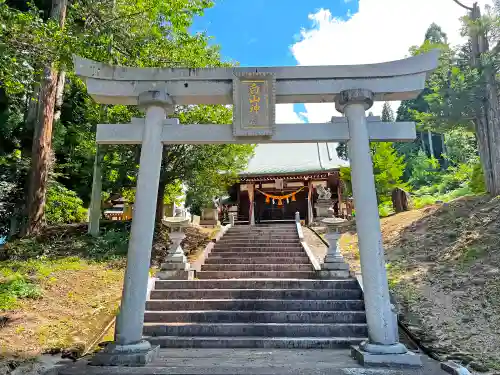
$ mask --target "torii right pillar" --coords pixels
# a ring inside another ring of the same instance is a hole
[[[404,366],[417,367],[421,366],[420,356],[409,351],[399,340],[397,322],[397,317],[390,300],[378,208],[366,117],[365,113],[373,104],[374,95],[371,91],[362,89],[342,91],[336,101],[336,109],[340,112],[345,114],[348,122],[350,137],[348,144],[348,153],[350,161],[353,194],[356,213],[355,217],[358,236],[365,306],[368,328],[368,340],[360,345],[352,348],[352,354],[361,364],[369,366]]]

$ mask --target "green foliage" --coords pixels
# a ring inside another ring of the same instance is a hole
[[[223,144],[225,145],[181,145],[185,150],[185,157],[180,161],[184,171],[182,177],[187,187],[186,196],[186,205],[192,213],[199,213],[201,209],[211,204],[213,199],[227,193],[227,188],[237,181],[238,172],[244,169],[253,155],[254,145]],[[188,109],[183,107],[178,111],[177,115],[182,123],[205,124],[227,124],[232,123],[232,110],[223,106],[194,106]]]
[[[183,193],[183,187],[181,181],[176,181],[175,183],[167,185],[164,192],[164,198],[163,203],[166,204],[177,204],[177,205],[181,203],[180,198],[182,197]]]
[[[52,224],[72,223],[85,222],[87,215],[87,210],[83,207],[83,203],[76,193],[66,188],[61,184],[53,180],[49,185],[47,193],[47,197],[45,213],[47,223]]]
[[[379,201],[380,203],[390,199],[392,190],[397,187],[405,188],[406,186],[401,179],[405,168],[404,157],[398,155],[392,143],[387,142],[379,142],[371,144],[372,150],[373,168],[375,179],[375,184]]]
[[[472,175],[470,177],[469,186],[472,192],[476,194],[486,193],[486,188],[485,183],[484,174],[481,163],[478,162],[473,165],[472,171]]]
[[[345,183],[345,190],[344,194],[346,194],[352,196],[353,192],[352,191],[352,184],[351,171],[350,167],[341,167],[340,170],[340,176],[341,180]]]
[[[385,122],[394,122],[395,120],[394,113],[391,106],[388,102],[384,102],[382,113],[381,120]]]
[[[15,229],[17,223],[21,220],[25,199],[24,188],[27,182],[29,163],[28,159],[22,157],[20,150],[14,149],[11,154],[1,155],[2,148],[0,147],[0,237],[8,236],[10,231]]]
[[[446,133],[445,141],[446,151],[445,157],[452,165],[456,165],[464,163],[469,163],[477,161],[478,156],[477,143],[475,136],[472,132],[462,131],[464,130],[455,129]]]
[[[394,214],[394,211],[393,206],[391,201],[386,201],[384,202],[379,204],[378,209],[380,218],[381,217],[386,217],[392,214]]]
[[[417,195],[412,197],[413,207],[416,209],[422,208],[426,206],[435,204],[438,201],[444,202],[448,202],[457,198],[465,196],[472,196],[476,194],[467,186],[465,186],[448,192],[443,194],[425,195]]]
[[[87,235],[86,225],[76,226],[72,230],[65,232],[69,227],[55,227],[44,237],[30,237],[9,241],[5,246],[5,254],[8,260],[5,264],[0,263],[0,276],[10,269],[22,271],[29,274],[37,274],[46,275],[56,269],[78,269],[82,259],[88,259],[92,261],[104,262],[123,257],[127,254],[130,227],[125,223],[117,223],[118,225],[103,230],[101,236],[95,237]]]
[[[0,311],[10,310],[17,305],[18,299],[29,298],[34,299],[41,298],[43,293],[39,286],[30,282],[20,274],[16,272],[16,274],[4,280],[0,280]]]
[[[60,119],[54,123],[53,142],[55,161],[51,178],[59,184],[49,190],[46,218],[49,223],[76,222],[82,219],[82,205],[88,205],[91,192],[95,148],[95,130],[98,123],[128,123],[132,117],[144,116],[137,107],[118,105],[99,105],[90,98],[82,81],[72,71],[72,55],[76,54],[93,60],[135,67],[211,67],[232,65],[221,61],[218,46],[209,43],[209,37],[203,33],[192,34],[189,29],[195,16],[199,16],[214,3],[209,0],[118,0],[112,3],[95,0],[73,0],[68,8],[65,27],[61,30],[57,23],[49,18],[51,3],[44,0],[7,2],[0,0],[0,124],[0,165],[8,165],[7,173],[0,172],[0,235],[8,234],[14,218],[23,214],[27,169],[18,161],[30,160],[33,131],[33,105],[37,99],[37,88],[41,73],[48,63],[67,72]],[[235,181],[236,171],[244,166],[253,150],[253,146],[235,145],[198,146],[194,145],[171,145],[164,148],[159,193],[166,204],[177,200],[182,184],[209,183],[207,196]],[[103,197],[118,192],[133,197],[137,178],[140,149],[138,145],[108,145],[100,147],[103,175]],[[224,106],[177,106],[175,115],[183,123],[231,123],[232,111]],[[10,156],[14,151],[20,154],[14,158]]]
[[[373,169],[378,200],[382,203],[391,199],[391,193],[394,188],[398,187],[405,188],[406,184],[401,180],[405,167],[404,158],[398,155],[392,144],[388,142],[379,142],[371,144],[372,151]],[[346,192],[348,195],[352,194],[352,180],[349,166],[340,168],[340,176],[346,186]]]
[[[409,167],[411,171],[411,176],[409,180],[409,184],[413,189],[417,189],[422,186],[426,186],[431,185],[435,183],[439,180],[440,173],[439,168],[440,170],[439,162],[434,158],[428,158],[424,151],[420,151],[413,158],[409,160]]]
[[[87,257],[96,260],[101,261],[124,257],[127,254],[129,237],[128,233],[116,230],[109,230],[102,235],[97,237],[85,238],[87,245],[85,251]]]

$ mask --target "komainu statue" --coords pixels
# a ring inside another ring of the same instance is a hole
[[[332,195],[330,188],[325,188],[324,186],[320,185],[317,187],[318,199],[321,200],[330,200]]]

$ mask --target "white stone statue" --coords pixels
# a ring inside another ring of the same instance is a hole
[[[320,185],[317,187],[318,199],[321,200],[327,200],[331,199],[332,194],[330,190],[330,188],[325,188],[324,186]]]

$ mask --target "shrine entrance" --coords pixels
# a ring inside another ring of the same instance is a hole
[[[145,307],[149,278],[149,269],[154,227],[157,192],[164,144],[281,143],[348,142],[362,275],[364,281],[364,300],[369,337],[359,348],[363,356],[385,355],[388,361],[399,364],[414,363],[412,356],[399,340],[395,315],[390,302],[369,141],[408,141],[416,138],[415,124],[410,122],[384,123],[378,118],[366,117],[366,111],[377,101],[407,100],[414,98],[424,89],[427,75],[437,67],[439,52],[434,51],[403,60],[371,65],[253,68],[205,68],[201,69],[165,68],[128,68],[103,64],[75,57],[76,74],[85,80],[89,94],[99,103],[108,104],[138,105],[145,110],[145,118],[134,119],[128,124],[103,124],[98,126],[96,140],[98,144],[142,144],[139,171],[121,308],[118,316],[116,342],[105,349],[115,361],[117,357],[141,356],[144,363],[154,355],[149,342],[142,340]],[[275,124],[275,105],[281,103],[327,103],[335,103],[335,108],[345,115],[326,123]],[[233,104],[233,123],[226,125],[202,124],[180,125],[178,120],[166,117],[173,109],[173,105],[193,105],[198,104]],[[255,205],[249,204],[250,226],[255,224]],[[92,197],[100,197],[99,180],[96,176]],[[247,192],[251,203],[256,197],[255,186],[251,185]],[[95,229],[96,205],[95,200],[91,209],[91,220]],[[283,218],[289,213],[282,212]]]

